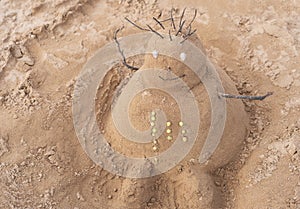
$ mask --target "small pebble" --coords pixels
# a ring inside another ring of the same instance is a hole
[[[167,136],[167,140],[171,141],[173,138],[172,136]]]
[[[183,137],[182,140],[183,142],[187,142],[187,137]]]
[[[180,55],[180,59],[183,61],[185,61],[186,57],[186,55],[183,51]]]
[[[157,146],[153,146],[152,150],[153,148],[153,151],[157,151],[158,149],[158,147]]]
[[[186,130],[182,130],[181,133],[184,134],[186,133]]]
[[[169,121],[166,123],[167,128],[168,127],[170,127],[172,123]]]
[[[158,51],[154,50],[152,53],[153,57],[156,59],[158,56]]]
[[[166,132],[167,133],[169,134],[173,132],[172,131],[171,129],[167,129]]]
[[[152,133],[156,133],[157,131],[157,129],[156,128],[152,128]]]
[[[180,121],[179,124],[180,128],[181,127],[184,125],[182,121]]]
[[[151,116],[151,121],[155,121],[156,119],[156,117],[155,116]]]
[[[150,122],[150,124],[152,127],[156,124],[154,122]]]

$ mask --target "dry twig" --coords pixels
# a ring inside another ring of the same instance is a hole
[[[126,58],[124,54],[123,50],[121,50],[120,44],[117,38],[117,36],[118,32],[122,30],[124,27],[117,29],[114,34],[114,39],[117,46],[118,50],[122,57],[122,61],[123,65],[124,65],[128,68],[135,71],[139,69],[139,68],[132,66],[127,63]]]
[[[176,37],[181,31],[182,33],[182,29],[186,21],[185,19],[180,26],[178,32],[177,30]]]
[[[197,15],[197,9],[195,9],[195,12],[193,17],[191,21],[188,26],[188,27],[192,27],[191,26],[195,19]]]
[[[161,34],[154,30],[151,26],[147,24],[147,27],[154,33],[163,39],[165,38],[161,35]]]
[[[196,29],[194,30],[193,31],[188,33],[184,38],[185,39],[180,42],[182,44],[183,43],[191,36],[198,30]]]
[[[179,24],[179,28],[183,26],[181,26],[183,23],[182,24],[183,18],[185,14],[186,9],[185,7],[180,18]]]
[[[153,17],[154,20],[160,25],[162,29],[166,29],[165,28],[163,25],[157,18]]]
[[[175,31],[176,29],[176,28],[173,16],[173,12],[174,8],[172,8],[171,11],[171,17],[172,25],[174,29]]]
[[[267,94],[260,96],[255,96],[239,95],[234,95],[222,93],[219,93],[219,96],[227,98],[243,99],[254,100],[261,100],[259,101],[263,100],[269,96],[273,95],[273,92],[268,92]]]
[[[126,20],[134,26],[141,30],[148,31],[150,30],[148,29],[143,28],[130,20],[126,17],[125,16],[125,20]]]
[[[171,31],[169,29],[169,38],[171,42],[172,40]]]

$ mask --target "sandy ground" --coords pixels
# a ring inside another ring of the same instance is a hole
[[[111,174],[93,163],[81,148],[74,131],[71,112],[73,85],[85,62],[101,47],[112,40],[114,31],[125,24],[125,30],[121,35],[132,34],[140,31],[123,21],[125,16],[144,25],[153,23],[152,17],[161,14],[168,16],[170,9],[174,7],[179,15],[184,7],[188,8],[187,15],[192,17],[195,7],[199,12],[194,25],[208,55],[234,82],[240,94],[260,95],[272,90],[275,94],[262,101],[243,101],[249,120],[249,132],[237,157],[228,164],[211,172],[212,185],[218,192],[218,204],[211,204],[211,208],[258,209],[300,209],[300,68],[300,4],[299,0],[273,1],[198,1],[192,0],[182,1],[128,0],[120,1],[104,0],[83,1],[77,0],[29,1],[1,0],[0,5],[0,38],[2,42],[0,55],[0,208],[122,208],[208,208],[187,203],[190,197],[184,195],[176,196],[176,190],[188,191],[194,189],[192,182],[199,174],[190,175],[181,164],[173,172],[182,172],[180,179],[172,180],[179,183],[170,192],[165,175],[142,181],[130,180]],[[204,191],[199,191],[200,195],[192,198],[198,198],[199,204],[206,205],[208,201]]]

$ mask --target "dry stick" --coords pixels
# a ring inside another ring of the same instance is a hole
[[[127,18],[126,16],[125,19],[126,20],[134,26],[141,30],[148,31],[149,31],[149,30],[141,27]]]
[[[259,101],[263,100],[269,96],[273,95],[273,92],[268,92],[268,93],[262,96],[255,96],[239,95],[233,95],[229,94],[219,93],[219,97],[220,96],[227,98],[243,99],[254,100],[261,100]]]
[[[164,20],[159,21],[162,23],[165,22],[172,20],[172,18],[168,18]]]
[[[192,23],[194,22],[197,15],[197,11],[198,12],[196,8],[195,11],[193,18],[189,24],[188,27],[191,27]]]
[[[139,69],[139,68],[129,65],[126,61],[125,54],[124,56],[123,50],[121,50],[120,44],[117,38],[117,36],[118,32],[122,30],[124,27],[123,25],[123,27],[116,30],[114,34],[114,39],[117,45],[118,50],[122,57],[122,61],[123,65],[130,69],[135,71]]]
[[[172,8],[171,11],[171,19],[174,30],[176,31],[176,28],[173,16],[173,9],[175,8]]]
[[[188,30],[188,31],[187,35],[191,33],[192,28],[190,24],[187,28]]]
[[[179,28],[180,27],[185,13],[186,9],[185,7],[180,18],[179,24]]]
[[[184,73],[183,75],[177,76],[179,77],[169,78],[164,78],[161,76],[159,76],[159,78],[165,81],[169,81],[176,80],[180,78],[182,78],[186,76]]]
[[[180,44],[184,43],[187,39],[193,35],[197,30],[196,28],[195,30],[190,33],[189,33],[185,36],[184,40],[181,41]]]
[[[186,20],[183,21],[184,16],[186,9],[185,7],[180,18],[179,24],[179,28],[176,34],[176,36],[181,32],[182,32],[183,25],[185,24]]]
[[[180,26],[178,32],[177,30],[176,36],[181,32],[182,32],[183,25],[185,24],[186,20],[184,20]]]
[[[161,27],[161,28],[165,30],[165,27],[163,25],[157,18],[153,17],[153,18]]]
[[[169,29],[169,38],[171,42],[172,40],[171,31]]]
[[[147,24],[147,27],[154,33],[163,39],[165,38],[161,35],[161,34],[154,30],[151,26]]]
[[[201,80],[198,82],[189,89],[191,91],[197,86],[201,84],[203,82]]]
[[[162,12],[161,10],[157,18],[158,19],[162,16]]]

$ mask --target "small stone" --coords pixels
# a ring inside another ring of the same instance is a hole
[[[167,129],[166,132],[167,133],[169,134],[173,132],[172,131],[171,129]]]
[[[185,61],[186,57],[186,55],[183,51],[180,55],[180,57],[181,61]]]
[[[108,195],[108,199],[112,199],[112,195]]]
[[[222,184],[218,181],[215,181],[215,185],[218,187],[222,186],[220,185]]]
[[[154,50],[152,53],[153,57],[156,59],[158,56],[158,51]]]
[[[182,130],[181,132],[182,134],[186,134],[186,130]]]
[[[156,117],[155,116],[151,116],[150,120],[151,118],[151,121],[155,121],[156,119]]]
[[[196,162],[197,161],[193,158],[192,158],[188,161],[192,164],[195,164]]]
[[[183,125],[184,125],[182,121],[181,121],[178,123],[181,128]]]
[[[173,138],[172,136],[167,136],[167,140],[171,141]]]
[[[23,54],[21,50],[20,46],[16,45],[14,46],[10,49],[10,50],[13,57],[18,58],[18,59],[23,57]]]
[[[182,140],[183,142],[187,142],[188,138],[187,140],[187,137],[183,137]]]
[[[150,122],[150,124],[152,127],[156,125],[155,124],[154,122]]]
[[[167,121],[166,126],[169,127],[173,124],[169,121]]]
[[[157,133],[157,129],[156,128],[152,128],[152,133]]]
[[[158,147],[157,146],[153,146],[152,150],[153,148],[153,151],[158,151]]]
[[[84,201],[84,199],[82,195],[78,192],[76,194],[78,200]]]

